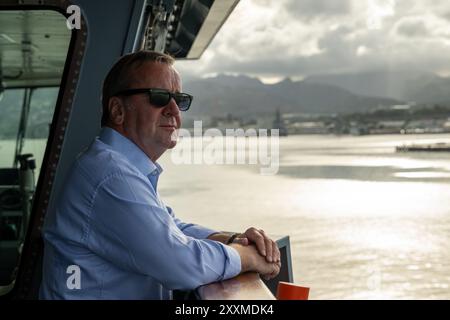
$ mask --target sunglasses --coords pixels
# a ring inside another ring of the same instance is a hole
[[[127,96],[144,93],[148,94],[150,104],[154,105],[160,108],[166,106],[173,97],[178,107],[182,111],[187,111],[192,103],[193,96],[185,93],[173,93],[163,89],[157,89],[149,88],[147,89],[144,88],[140,89],[129,89],[121,91],[114,95],[122,95]]]

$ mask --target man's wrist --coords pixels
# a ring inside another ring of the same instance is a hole
[[[234,234],[240,235],[238,234],[240,233],[224,232],[217,232],[208,236],[207,239],[208,239],[220,242],[224,244],[229,244],[229,241]],[[236,237],[233,239],[234,240]]]
[[[243,246],[237,243],[231,243],[229,246],[235,249],[238,253],[241,259],[241,272],[244,273],[242,272],[252,271],[254,268],[255,260],[254,262],[254,257],[252,254],[250,246]]]
[[[227,246],[228,245],[234,242],[234,240],[241,234],[239,233],[235,233],[231,235],[226,242]]]

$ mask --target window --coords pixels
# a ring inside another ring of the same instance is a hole
[[[0,269],[0,294],[7,292],[13,283],[20,253],[26,233],[36,184],[39,175],[50,127],[54,112],[72,32],[66,26],[66,18],[57,12],[44,10],[9,10],[0,12],[0,79],[2,91],[0,102]]]

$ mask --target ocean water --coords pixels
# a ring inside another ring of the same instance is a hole
[[[219,230],[242,231],[251,226],[256,226],[275,236],[290,235],[294,282],[311,288],[310,299],[450,299],[450,176],[450,153],[395,153],[395,146],[411,143],[450,142],[450,135],[382,135],[356,137],[316,136],[292,136],[280,138],[278,174],[272,175],[261,175],[259,164],[222,165],[192,164],[175,165],[175,151],[167,153],[159,160],[164,169],[159,182],[159,191],[165,203],[173,208],[177,216],[186,221],[202,224]],[[12,157],[8,155],[14,148],[13,141],[0,141],[0,166],[10,165]],[[42,159],[44,140],[27,141],[25,148],[35,154],[39,164]],[[201,148],[192,152],[199,155]],[[193,139],[182,143],[193,143]]]
[[[395,153],[395,146],[412,143],[450,142],[450,135],[382,135],[356,137],[316,136],[291,136],[280,139],[280,166],[277,175],[262,176],[257,165],[175,165],[169,152],[160,160],[165,170],[160,179],[160,192],[166,204],[172,207],[177,215],[187,221],[194,222],[222,230],[242,231],[251,226],[262,228],[272,235],[290,235],[294,282],[311,288],[310,299],[450,299],[450,207],[450,153]]]

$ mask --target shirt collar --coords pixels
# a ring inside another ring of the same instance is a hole
[[[115,130],[109,127],[103,127],[100,132],[99,139],[103,142],[109,145],[114,151],[118,152],[127,158],[130,163],[137,167],[140,172],[146,176],[158,176],[162,173],[163,169],[158,163],[154,163],[136,144]]]

